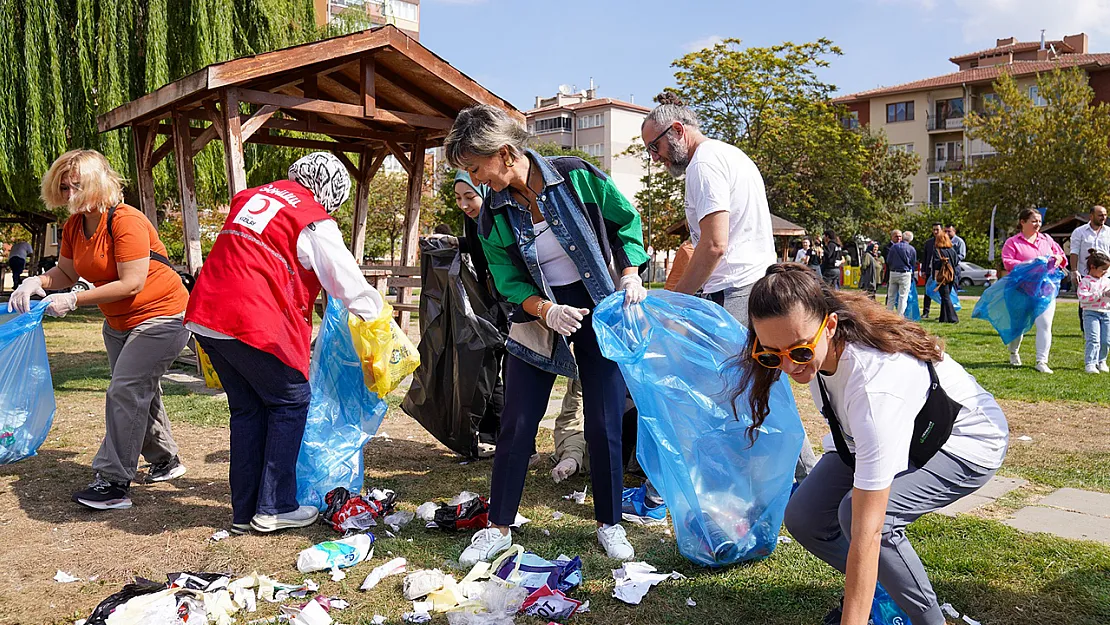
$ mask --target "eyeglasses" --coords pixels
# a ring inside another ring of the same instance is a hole
[[[675,126],[671,125],[667,127],[667,129],[661,132],[655,139],[650,142],[646,144],[647,149],[650,153],[657,154],[659,153],[659,149],[658,142],[666,136]]]
[[[815,357],[815,349],[827,325],[829,315],[826,315],[819,328],[811,340],[806,343],[802,343],[781,351],[761,349],[758,340],[753,346],[751,357],[764,367],[771,369],[780,368],[784,357],[788,358],[796,364],[805,365],[811,362]]]

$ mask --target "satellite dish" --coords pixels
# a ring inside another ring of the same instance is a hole
[[[565,95],[570,95],[573,93],[573,89],[571,85],[567,84],[561,84],[558,89],[560,94]]]

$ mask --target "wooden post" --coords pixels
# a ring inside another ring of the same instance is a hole
[[[420,219],[420,206],[422,197],[424,170],[426,138],[419,134],[414,142],[410,158],[412,165],[409,177],[409,183],[406,201],[406,209],[404,225],[404,234],[402,242],[402,265],[409,267],[416,267],[419,248],[418,242]],[[410,302],[412,291],[411,287],[401,287],[398,292],[398,303],[405,304]],[[401,327],[407,329],[411,314],[406,311],[401,314]]]
[[[183,231],[186,267],[189,274],[195,275],[203,263],[195,191],[195,172],[193,160],[192,139],[190,132],[189,118],[176,111],[173,114],[173,127],[174,157],[180,196],[180,205],[183,221]]]
[[[229,191],[229,201],[239,192],[247,188],[245,168],[244,149],[240,116],[238,95],[236,89],[226,89],[221,94],[221,105],[220,109],[224,130],[225,161]]]
[[[376,116],[375,70],[375,63],[373,58],[364,56],[360,61],[360,95],[364,108],[364,114],[368,119]]]
[[[156,133],[154,127],[144,124],[132,126],[132,136],[136,157],[136,179],[140,208],[156,229],[158,225],[157,210],[153,174],[153,144]]]
[[[365,251],[366,225],[368,213],[368,197],[370,184],[389,152],[381,151],[376,154],[372,151],[366,150],[361,154],[358,169],[356,173],[356,185],[355,208],[352,226],[351,251],[357,262],[361,265],[364,261]]]

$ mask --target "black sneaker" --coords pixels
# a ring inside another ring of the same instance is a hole
[[[828,613],[821,622],[821,625],[841,625],[843,612],[843,597],[841,597],[839,605]]]
[[[146,479],[146,483],[154,483],[166,481],[182,476],[187,472],[187,468],[182,464],[177,456],[173,456],[170,460],[158,463],[153,463],[149,466]]]
[[[101,510],[120,509],[126,509],[132,507],[132,501],[129,495],[129,482],[110,482],[97,474],[95,480],[84,490],[72,494],[73,501],[90,508]]]

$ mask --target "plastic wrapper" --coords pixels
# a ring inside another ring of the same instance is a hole
[[[939,305],[941,301],[939,291],[939,285],[931,276],[927,281],[925,287],[925,295]],[[955,284],[951,284],[950,299],[955,310],[959,311],[962,309]]]
[[[986,289],[973,310],[972,317],[987,320],[997,331],[1003,343],[1009,344],[1032,328],[1037,317],[1044,313],[1058,295],[1064,272],[1053,266],[1051,257],[1044,256],[1014,266],[1011,272]]]
[[[499,372],[499,352],[503,349],[505,338],[496,325],[505,313],[500,303],[484,298],[473,270],[456,249],[434,240],[422,240],[422,288],[420,298],[420,367],[415,371],[412,384],[401,406],[402,410],[415,419],[440,442],[457,453],[473,458],[478,458],[478,428],[494,390]]]
[[[355,350],[362,364],[365,384],[380,397],[384,397],[396,387],[419,366],[419,358],[416,348],[406,334],[393,319],[393,307],[386,303],[377,319],[365,322],[355,317],[349,317],[348,322]]]
[[[12,463],[35,454],[49,432],[55,414],[56,406],[42,323],[46,305],[40,302],[25,314],[0,314],[0,464]]]
[[[300,573],[307,573],[338,568],[349,568],[361,562],[367,558],[375,539],[373,534],[356,534],[348,538],[334,541],[326,541],[300,551],[295,562]]]
[[[306,425],[297,462],[297,496],[299,504],[325,508],[324,495],[339,486],[353,493],[360,493],[363,482],[363,446],[377,431],[387,411],[387,405],[365,385],[360,359],[355,351],[347,320],[348,313],[338,300],[330,297],[315,346],[310,371],[311,396]]]
[[[748,332],[723,308],[703,299],[671,292],[652,292],[643,303],[625,308],[622,291],[605,299],[591,315],[603,355],[618,363],[639,411],[636,458],[669,507],[680,552],[689,560],[707,566],[722,566],[769,555],[775,548],[804,435],[792,391],[784,377],[772,386],[770,411],[753,445],[745,434],[751,422],[746,394],[739,398],[735,415],[727,395],[735,376],[725,362],[744,351]]]

